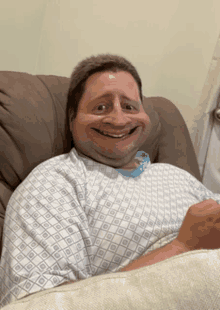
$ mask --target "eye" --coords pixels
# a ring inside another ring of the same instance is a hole
[[[93,112],[96,113],[101,113],[106,112],[107,109],[106,104],[98,104],[95,108],[94,106]]]
[[[126,106],[126,109],[131,110],[133,110],[135,108],[130,105],[128,103]]]
[[[97,106],[97,110],[100,111],[102,111],[106,108],[105,105],[102,104],[102,105]]]
[[[129,112],[136,112],[137,110],[135,106],[134,108],[134,106],[129,104],[125,104],[124,107],[125,110]]]

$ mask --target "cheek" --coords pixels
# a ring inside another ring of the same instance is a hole
[[[84,128],[83,124],[82,124],[75,119],[70,125],[70,130],[72,134],[73,139],[76,143],[76,141],[85,140],[86,138],[85,128]]]
[[[144,113],[140,115],[139,116],[138,120],[142,125],[145,132],[145,130],[148,131],[149,129],[149,125],[150,127],[151,123],[149,116],[145,113]]]
[[[150,119],[148,115],[146,115],[145,120],[146,127],[150,128],[148,127],[152,125],[150,124],[152,124]]]
[[[91,132],[92,134],[91,127],[91,120],[83,115],[79,114],[77,118],[73,121],[70,127],[71,127],[71,130],[73,138],[76,141],[80,141],[87,142],[91,140]]]
[[[144,117],[140,119],[141,127],[142,127],[142,131],[140,133],[139,139],[140,138],[142,142],[146,140],[149,135],[151,131],[152,125],[152,123],[149,117],[148,116],[144,116]]]

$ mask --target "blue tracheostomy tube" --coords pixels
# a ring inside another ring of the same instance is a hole
[[[131,177],[134,178],[140,175],[144,170],[147,166],[150,161],[149,155],[143,151],[138,151],[135,158],[138,159],[140,159],[142,161],[138,168],[135,169],[131,171],[129,171],[122,169],[115,169],[123,175],[127,177]]]

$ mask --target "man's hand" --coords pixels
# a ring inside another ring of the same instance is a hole
[[[140,268],[146,266],[151,265],[169,258],[180,254],[189,251],[199,249],[215,249],[220,248],[220,206],[214,200],[210,199],[194,205],[189,208],[183,222],[178,235],[172,242],[161,248],[155,250],[139,258],[131,263],[127,266],[121,269],[121,271],[128,271]]]
[[[220,248],[220,206],[215,200],[210,199],[205,201],[201,202],[190,207],[185,217],[179,232],[177,239],[181,244],[190,250],[203,249],[215,249]]]

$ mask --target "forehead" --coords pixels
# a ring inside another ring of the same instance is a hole
[[[131,74],[127,72],[122,71],[116,72],[107,71],[105,72],[98,72],[89,77],[86,82],[85,87],[85,91],[82,99],[92,99],[101,95],[107,92],[118,93],[131,96],[132,99],[139,100],[139,91],[138,86],[135,80]]]
[[[106,83],[120,81],[123,79],[124,80],[128,83],[132,84],[136,84],[136,82],[133,77],[129,72],[123,71],[114,72],[110,71],[106,71],[102,72],[98,72],[92,75],[88,78],[86,82],[87,86],[91,85],[98,82],[102,83]]]

